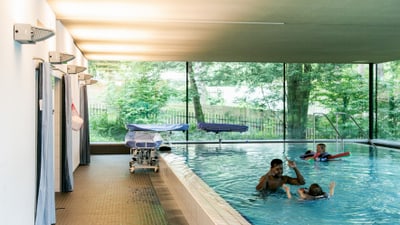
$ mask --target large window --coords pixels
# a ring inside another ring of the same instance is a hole
[[[127,131],[126,125],[132,123],[147,124],[183,123],[186,121],[185,114],[185,97],[186,93],[185,70],[185,63],[167,62],[114,62],[96,61],[89,64],[89,70],[99,81],[97,85],[90,86],[88,89],[90,118],[90,138],[91,142],[122,142]],[[181,134],[179,138],[184,139]]]
[[[368,99],[368,65],[342,64],[288,64],[286,69],[287,105],[287,138],[292,139],[342,139],[357,138],[368,139],[368,112],[369,108]]]
[[[127,123],[151,124],[190,123],[189,140],[193,141],[216,140],[220,138],[226,140],[305,139],[368,138],[369,88],[368,65],[344,64],[294,64],[272,63],[215,62],[90,62],[89,71],[99,80],[99,84],[88,88],[90,111],[90,133],[92,142],[123,142]],[[243,133],[233,132],[224,132],[217,135],[199,130],[196,125],[199,122],[239,124],[248,126],[249,130]],[[171,136],[172,140],[186,140],[185,133],[176,132]],[[396,96],[397,91],[393,90],[392,96]]]
[[[376,76],[377,84],[377,112],[376,116],[377,124],[377,137],[381,139],[391,140],[398,141],[400,140],[400,106],[400,86],[399,82],[400,78],[400,61],[395,61],[381,64],[377,65],[377,78]]]
[[[252,140],[275,139],[282,138],[283,132],[283,120],[282,116],[283,108],[283,100],[282,89],[283,85],[282,68],[282,64],[262,63],[234,63],[216,62],[210,63],[198,62],[188,63],[189,79],[189,103],[190,107],[189,114],[190,122],[195,124],[199,121],[210,123],[223,123],[245,125],[249,127],[248,131],[243,133],[235,132],[225,132],[218,134],[218,138],[213,132],[209,133],[198,131],[192,132],[190,136],[190,140],[215,140],[219,138],[233,140]]]

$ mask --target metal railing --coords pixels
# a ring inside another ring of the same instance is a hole
[[[336,123],[334,124],[331,120],[327,115],[328,114],[320,113],[314,113],[313,116],[314,120],[313,135],[313,142],[315,147],[316,137],[316,118],[319,114],[320,115],[327,119],[327,120],[335,132],[336,134],[336,149],[338,153],[339,151],[339,139],[341,143],[341,151],[344,151],[344,139],[340,132],[339,131],[339,116],[342,115],[347,116],[356,126],[364,137],[369,140],[367,133],[363,130],[359,123],[354,119],[354,117],[346,113],[342,112],[337,112],[335,113],[336,119]]]
[[[321,115],[325,118],[326,118],[329,123],[334,130],[336,134],[336,151],[338,152],[339,143],[339,139],[341,140],[342,148],[343,151],[344,149],[344,141],[342,136],[338,130],[337,126],[334,125],[334,124],[329,118],[326,114],[322,113],[313,113],[313,120],[314,118],[313,125],[314,125],[313,130],[313,146],[316,146],[316,117],[317,115]]]

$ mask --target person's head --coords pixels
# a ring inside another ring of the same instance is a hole
[[[275,175],[273,176],[282,176],[283,172],[283,161],[280,159],[273,159],[270,164],[271,166],[271,170],[270,168],[271,172]]]
[[[317,148],[317,152],[320,153],[324,153],[326,150],[326,145],[322,143],[316,145],[318,146],[315,148]]]
[[[308,194],[312,196],[319,196],[324,194],[323,190],[322,189],[317,183],[312,183],[314,184],[311,184],[308,190]]]

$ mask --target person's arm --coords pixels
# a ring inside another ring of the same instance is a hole
[[[267,181],[268,173],[264,175],[259,179],[259,182],[257,186],[256,185],[256,190],[259,191],[266,189],[266,185]]]
[[[307,197],[307,196],[304,192],[304,188],[299,188],[298,191],[297,191],[301,199],[306,199]]]
[[[289,186],[288,186],[284,184],[283,183],[282,187],[285,191],[287,195],[287,196],[290,200],[292,196],[291,195]]]
[[[317,152],[316,152],[313,157],[314,159],[318,161],[318,159],[321,153]]]
[[[292,185],[303,185],[305,184],[305,180],[304,178],[298,169],[294,161],[288,160],[289,167],[293,168],[296,174],[296,178],[294,178],[287,176],[283,176],[284,182]]]
[[[333,196],[334,195],[334,191],[336,184],[333,180],[330,184],[329,191],[330,189],[330,196]]]

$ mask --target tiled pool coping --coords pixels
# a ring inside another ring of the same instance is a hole
[[[163,180],[167,185],[189,223],[196,225],[220,225],[243,224],[250,225],[250,223],[234,209],[222,198],[185,165],[183,161],[173,154],[167,153],[162,153],[160,159],[160,168],[159,172]]]

